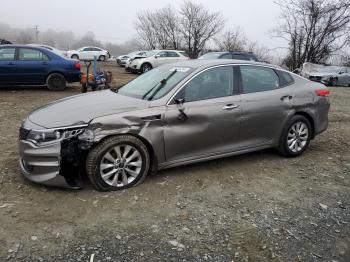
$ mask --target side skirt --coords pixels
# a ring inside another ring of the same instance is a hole
[[[238,155],[261,150],[269,148],[271,148],[274,146],[271,144],[266,144],[258,146],[247,148],[231,152],[220,153],[212,155],[205,155],[197,157],[193,157],[184,159],[177,160],[163,163],[158,166],[158,170],[166,169],[174,167],[179,166],[196,163],[222,158]]]

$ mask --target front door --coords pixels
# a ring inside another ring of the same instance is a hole
[[[278,136],[293,105],[293,89],[290,87],[280,87],[280,81],[276,71],[270,68],[258,66],[250,66],[240,66],[242,92],[241,96],[242,100],[242,117],[240,139],[241,143],[241,147],[245,148],[253,146],[258,146],[270,142]]]
[[[238,90],[238,74],[234,73],[234,68],[231,66],[223,66],[209,69],[201,73],[188,82],[175,97],[167,108],[165,115],[166,126],[164,131],[165,141],[165,153],[167,162],[180,162],[232,151],[237,148],[240,127],[241,107],[240,96],[236,94]],[[185,116],[180,113],[179,108],[175,101],[177,99],[184,99],[183,107]]]
[[[16,64],[15,58],[16,48],[5,47],[1,47],[0,50],[0,83],[1,85],[12,84],[16,84],[17,62]]]

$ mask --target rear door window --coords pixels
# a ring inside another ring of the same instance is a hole
[[[273,69],[265,67],[251,66],[240,66],[243,93],[248,93],[272,90],[279,88],[279,77]]]
[[[14,61],[15,59],[15,48],[0,48],[0,61]]]
[[[175,52],[171,51],[167,51],[167,56],[170,57],[180,57],[178,56],[180,55]]]
[[[49,60],[48,56],[41,51],[40,50],[25,48],[20,48],[19,51],[19,60],[22,61],[45,61]]]
[[[291,84],[294,83],[294,79],[289,73],[284,71],[276,70],[277,73],[279,77],[280,81],[280,86],[286,86]]]

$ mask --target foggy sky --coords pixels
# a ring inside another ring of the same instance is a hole
[[[178,9],[182,5],[182,0],[111,0],[11,0],[1,1],[0,16],[0,21],[14,27],[24,28],[38,26],[40,30],[44,31],[48,29],[63,30],[70,30],[75,33],[83,35],[88,31],[92,31],[98,40],[120,43],[130,39],[135,36],[134,23],[136,15],[139,11],[164,7],[169,4]],[[243,29],[249,39],[266,46],[271,49],[287,45],[281,39],[271,38],[269,31],[275,27],[280,13],[279,7],[270,0],[196,0],[213,11],[221,11],[227,20],[226,23],[226,28],[239,26]]]

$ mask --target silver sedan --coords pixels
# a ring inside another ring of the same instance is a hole
[[[108,90],[69,97],[49,104],[30,113],[23,123],[20,130],[20,166],[25,177],[32,181],[48,185],[77,187],[81,185],[81,177],[87,175],[95,188],[102,191],[125,189],[139,184],[151,173],[161,169],[245,153],[274,147],[282,156],[295,157],[301,155],[315,136],[326,130],[328,125],[329,91],[322,84],[313,82],[277,67],[260,63],[235,60],[193,60],[163,66],[155,69],[130,82],[117,91]]]

